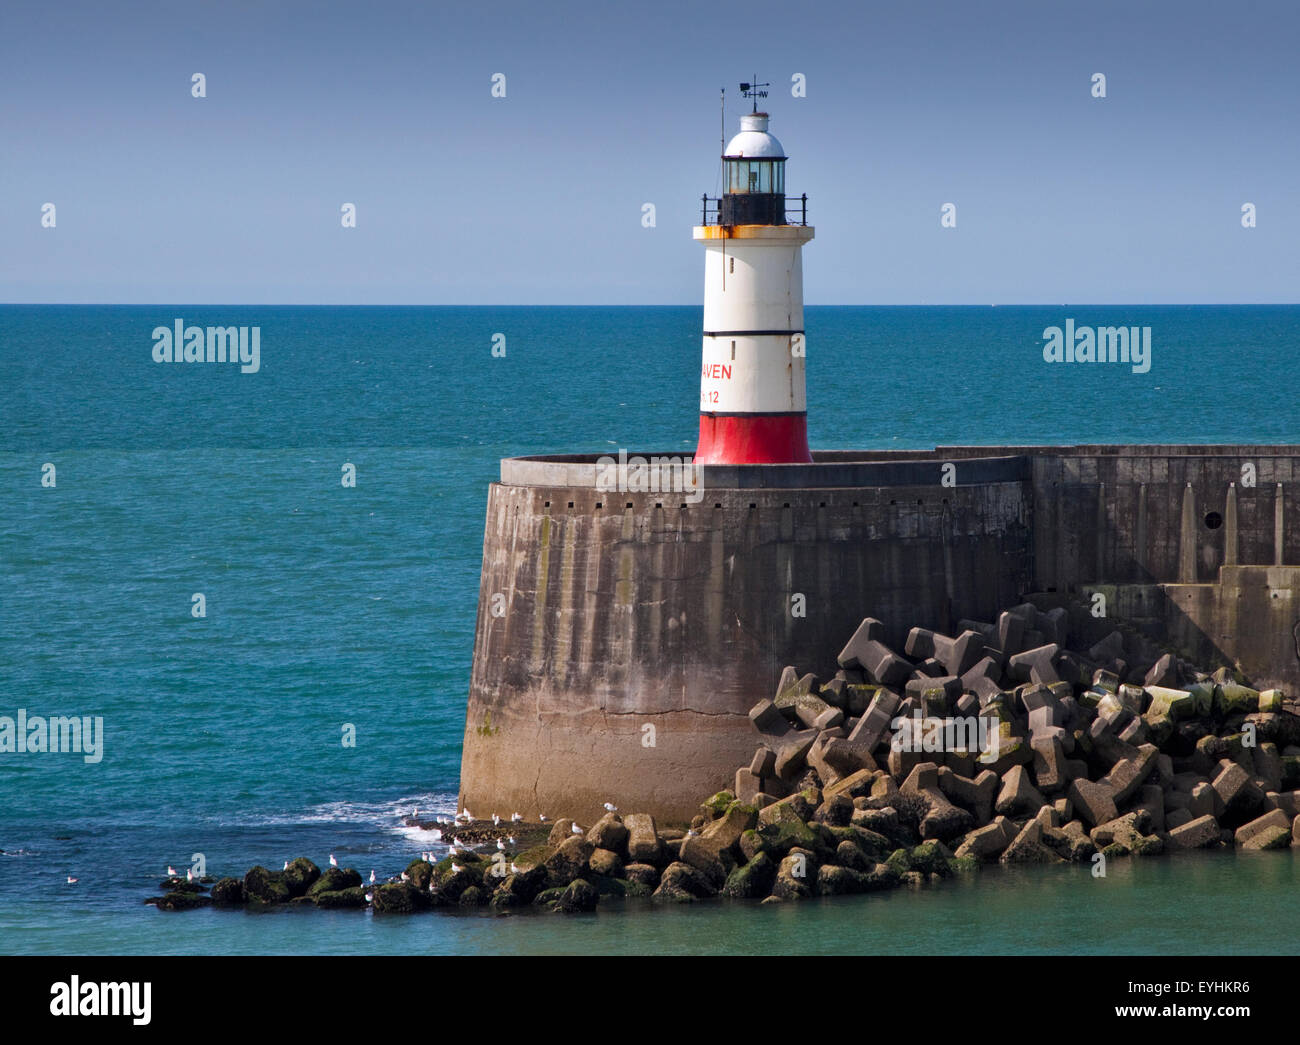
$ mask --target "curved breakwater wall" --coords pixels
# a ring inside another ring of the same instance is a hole
[[[786,663],[831,674],[836,656],[863,617],[878,617],[897,648],[913,624],[949,632],[960,619],[986,620],[1034,592],[1089,612],[1101,594],[1107,617],[1129,622],[1200,662],[1236,662],[1257,685],[1300,689],[1294,573],[1284,563],[1300,563],[1293,473],[1300,447],[941,447],[931,452],[821,452],[812,465],[709,466],[691,494],[602,490],[594,455],[506,459],[488,500],[479,606],[461,775],[461,804],[479,813],[585,815],[608,800],[683,821],[752,754],[756,740],[747,710],[773,693]]]

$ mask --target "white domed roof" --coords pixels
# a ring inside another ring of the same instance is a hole
[[[761,113],[750,113],[741,116],[741,131],[728,142],[723,156],[732,157],[786,159],[783,147],[778,139],[767,131],[768,115]]]

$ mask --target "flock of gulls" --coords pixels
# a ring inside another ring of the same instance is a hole
[[[448,853],[452,856],[451,873],[460,873],[462,869],[454,859],[471,850],[472,846],[455,833],[455,828],[468,826],[478,822],[470,810],[462,810],[454,816],[437,816],[438,828],[433,829],[434,841],[442,842],[443,838],[442,828],[451,828],[452,835]],[[511,834],[505,838],[497,838],[497,853],[507,853],[509,847],[517,844],[516,837]],[[379,882],[371,867],[369,883],[371,892],[365,893],[365,902],[374,903],[373,887]],[[431,849],[426,853],[420,853],[420,859],[427,863],[438,863],[438,854]],[[389,877],[388,881],[408,881],[412,878],[404,871],[397,877]],[[171,880],[182,874],[169,864],[166,873]],[[511,824],[524,823],[523,815],[518,812],[510,817]],[[491,816],[492,827],[500,827],[503,819],[495,813]],[[620,809],[611,802],[606,802],[603,809],[607,812],[616,812]],[[410,820],[420,819],[419,806],[411,809]],[[338,858],[329,853],[329,867],[339,867]],[[185,881],[194,881],[194,871],[186,870]],[[544,824],[551,819],[544,812],[537,817]],[[573,834],[584,834],[577,824],[573,824]],[[520,871],[511,859],[510,868],[512,874]],[[78,880],[69,874],[68,885],[76,885]],[[429,893],[434,892],[433,880],[429,882]],[[289,870],[289,860],[285,860],[285,871]]]

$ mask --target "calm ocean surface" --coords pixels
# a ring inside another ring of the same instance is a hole
[[[471,655],[486,492],[502,456],[538,452],[694,449],[698,398],[700,308],[404,308],[0,306],[0,713],[103,715],[104,760],[89,766],[77,755],[0,754],[0,952],[891,953],[1300,952],[1299,866],[1291,853],[1113,863],[1104,882],[1079,869],[999,873],[923,892],[814,902],[794,910],[715,904],[691,910],[610,909],[589,917],[418,916],[404,920],[354,912],[160,913],[144,905],[168,863],[183,868],[200,851],[216,875],[304,855],[392,874],[430,844],[399,826],[400,812],[453,810]],[[1300,342],[1300,307],[810,308],[808,387],[813,446],[904,448],[953,443],[1300,442],[1292,401]],[[1154,362],[1146,375],[1119,364],[1045,364],[1041,332],[1070,318],[1078,325],[1150,325]],[[151,331],[180,319],[188,324],[260,326],[261,369],[153,362]],[[341,723],[357,726],[357,748],[341,747]],[[206,596],[207,619],[190,618],[193,593]],[[340,486],[343,463],[356,465],[356,489]],[[44,463],[56,465],[57,487],[41,487]],[[491,355],[495,333],[505,334],[506,357]]]

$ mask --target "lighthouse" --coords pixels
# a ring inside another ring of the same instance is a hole
[[[705,283],[699,441],[694,461],[700,464],[810,463],[805,392],[805,334],[803,326],[802,247],[815,233],[806,221],[806,195],[788,205],[785,190],[785,151],[769,128],[769,115],[756,109],[764,84],[741,84],[742,93],[755,99],[752,112],[741,116],[739,132],[725,145],[722,157],[724,194],[714,200],[705,195],[701,224],[694,228],[694,238],[705,245]]]

